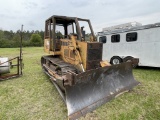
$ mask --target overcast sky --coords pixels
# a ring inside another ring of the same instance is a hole
[[[59,15],[77,17],[90,19],[94,30],[96,32],[98,32],[102,30],[102,28],[124,23],[137,21],[143,24],[149,24],[153,23],[160,22],[160,0],[0,0],[0,29],[7,30],[11,30],[15,31],[19,30],[22,24],[24,25],[24,30],[44,30],[44,21],[48,18],[53,15]]]

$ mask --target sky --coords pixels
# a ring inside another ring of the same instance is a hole
[[[28,29],[29,31],[36,30],[44,30],[44,26],[45,20],[52,16],[53,15],[59,15],[75,17],[90,19],[94,30],[94,32],[98,32],[102,31],[102,28],[108,27],[120,24],[122,24],[130,22],[134,22],[136,21],[142,23],[143,25],[156,23],[160,21],[160,0],[0,0],[0,29],[5,30],[11,30],[16,31],[20,29],[22,24],[25,25],[23,29],[27,31]]]

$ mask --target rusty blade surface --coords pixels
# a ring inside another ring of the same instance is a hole
[[[132,89],[135,86],[139,84],[134,78],[132,72],[132,63],[128,62],[129,63],[125,63],[117,65],[110,66],[88,71],[74,76],[75,84],[75,85],[66,87],[66,101],[68,112],[69,119],[72,120],[76,119],[95,109],[101,105],[109,101],[115,97],[115,96],[124,92],[124,91]]]

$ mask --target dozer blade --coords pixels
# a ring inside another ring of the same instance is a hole
[[[133,77],[132,70],[132,63],[128,62],[129,63],[125,63],[117,65],[110,66],[88,71],[80,74],[76,75],[73,76],[75,84],[72,86],[67,86],[66,89],[66,102],[68,111],[68,115],[70,120],[73,120],[80,117],[80,116],[84,116],[87,113],[95,109],[101,105],[109,101],[114,98],[118,95],[133,88],[135,86],[139,84]]]

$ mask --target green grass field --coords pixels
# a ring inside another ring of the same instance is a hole
[[[67,111],[66,107],[56,89],[52,84],[47,76],[43,72],[41,68],[40,61],[41,56],[45,54],[42,47],[35,47],[31,48],[23,48],[23,59],[24,65],[23,76],[21,77],[0,82],[0,120],[67,120]],[[88,113],[85,117],[81,117],[80,120],[160,120],[160,69],[152,68],[137,68],[133,70],[135,78],[142,83],[131,91],[126,93],[96,109],[92,113]],[[0,56],[7,57],[11,58],[16,56],[20,53],[18,48],[0,48]]]

